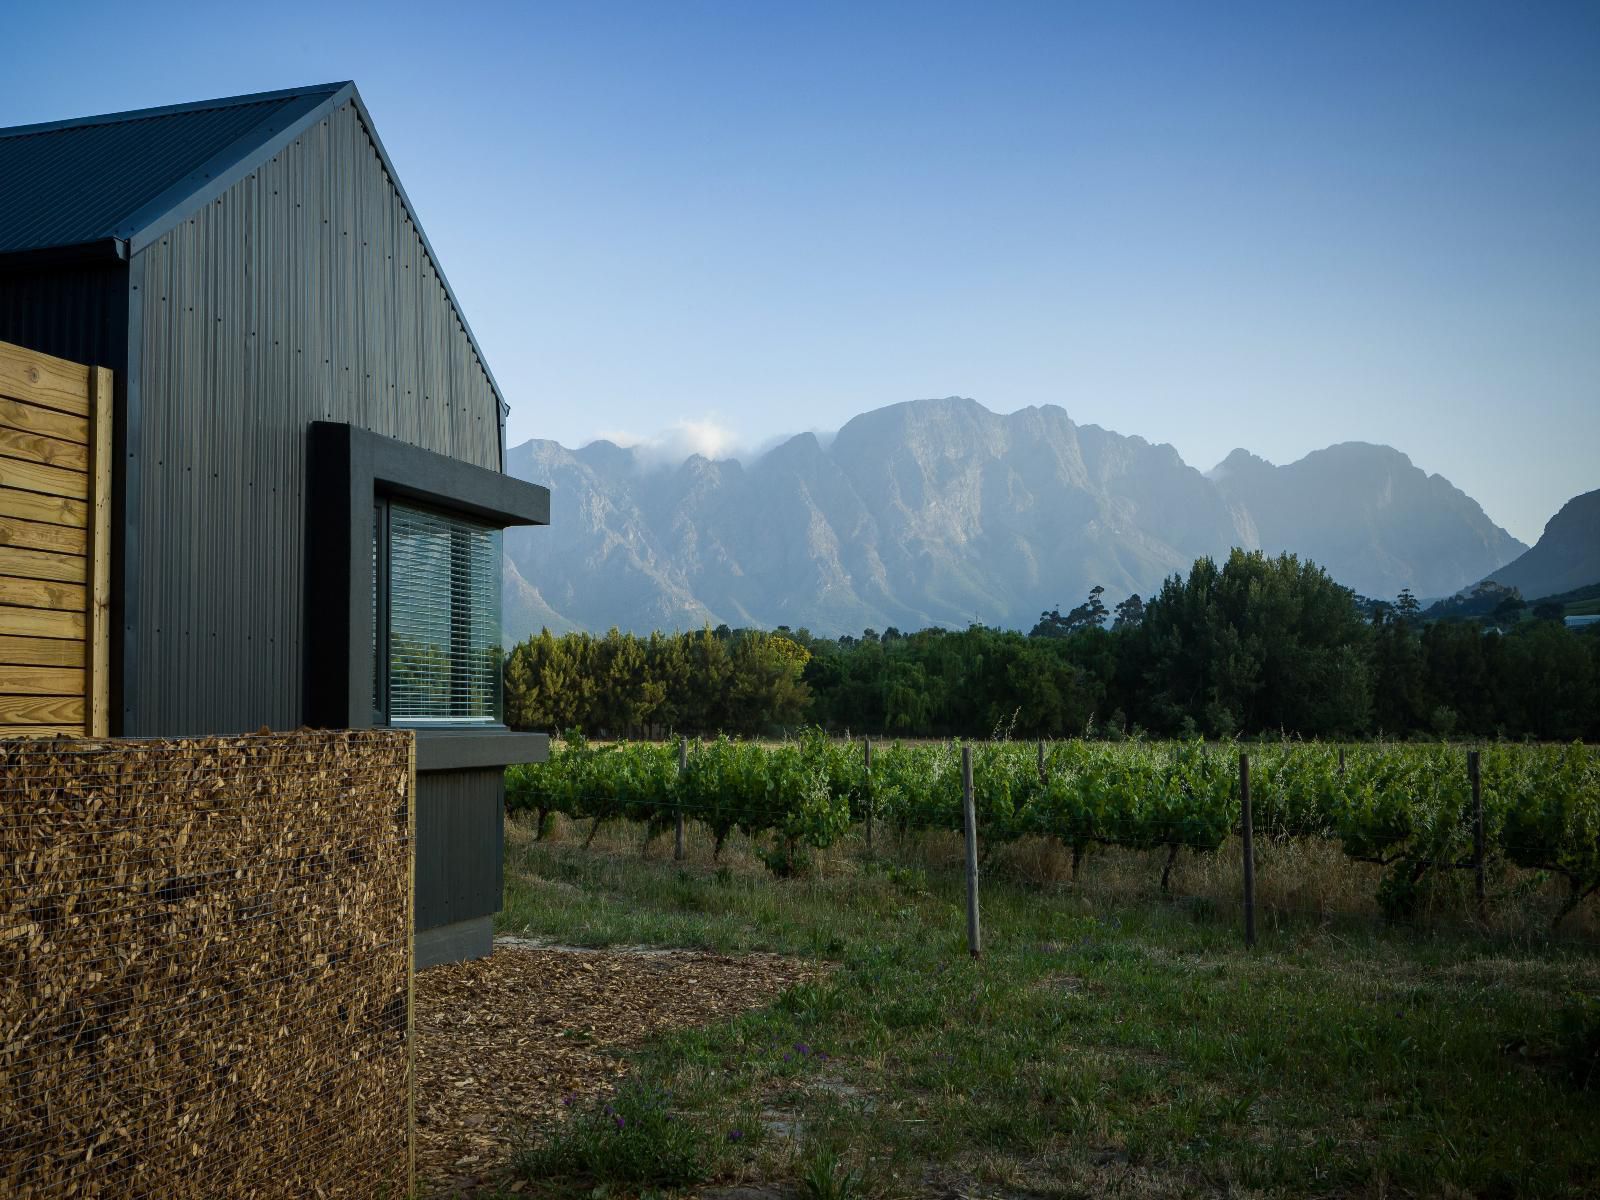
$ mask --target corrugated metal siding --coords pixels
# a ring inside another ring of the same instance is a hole
[[[493,470],[500,467],[497,398],[354,107],[348,104],[313,127],[268,163],[134,258],[139,317],[138,564],[130,613],[134,674],[125,683],[124,733],[177,735],[294,727],[301,722],[306,430],[312,420],[343,421]]]
[[[127,271],[122,263],[17,271],[0,271],[0,340],[89,365],[109,367],[120,375],[125,366],[127,347]]]
[[[495,913],[500,909],[503,886],[503,772],[498,770],[457,773],[425,773],[418,776],[416,846],[416,930],[421,931]]]
[[[199,166],[285,108],[299,103],[299,96],[289,95],[251,103],[229,103],[132,119],[91,120],[68,127],[0,135],[0,252],[70,245],[111,237],[123,221],[185,178]]]

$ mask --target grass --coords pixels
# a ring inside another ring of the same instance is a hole
[[[1600,955],[1573,947],[1283,918],[1247,953],[1225,905],[1163,902],[1142,862],[1112,889],[1086,893],[1031,862],[997,862],[983,883],[984,959],[973,963],[964,949],[963,884],[942,844],[898,847],[890,864],[843,851],[824,856],[812,878],[773,881],[741,846],[713,865],[697,834],[687,864],[671,863],[669,845],[641,859],[636,830],[604,831],[587,852],[571,836],[539,841],[515,822],[508,835],[505,929],[578,945],[655,945],[784,952],[838,963],[826,980],[792,990],[777,1005],[714,1028],[678,1032],[643,1049],[613,1110],[581,1113],[522,1158],[523,1186],[545,1195],[661,1194],[713,1181],[778,1184],[785,1193],[819,1197],[1179,1195],[1600,1195]]]

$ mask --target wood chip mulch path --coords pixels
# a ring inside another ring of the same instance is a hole
[[[711,1023],[772,1002],[785,989],[818,976],[824,969],[803,961],[763,953],[732,957],[689,951],[629,950],[593,951],[545,947],[502,939],[488,958],[422,970],[415,982],[416,1158],[418,1182],[426,1192],[466,1192],[501,1175],[521,1134],[554,1125],[565,1111],[562,1097],[584,1098],[613,1090],[628,1067],[617,1053],[667,1029]]]

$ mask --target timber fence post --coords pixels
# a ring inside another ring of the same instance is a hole
[[[681,861],[685,856],[685,819],[682,798],[680,793],[675,814],[675,827],[674,860]],[[678,780],[680,788],[687,771],[687,735],[680,737],[678,756]]]
[[[872,745],[869,737],[863,737],[863,765],[864,769],[863,796],[865,815],[865,840],[867,852],[870,858],[873,852],[873,799],[871,775],[872,759]]]
[[[1244,894],[1243,895],[1245,944],[1253,949],[1255,943],[1255,883],[1252,816],[1248,754],[1240,753],[1239,765]]]
[[[1467,757],[1467,766],[1470,785],[1473,820],[1473,861],[1476,899],[1480,920],[1484,916],[1486,901],[1485,855],[1485,833],[1481,783],[1480,754],[1478,750],[1470,750]]]
[[[967,905],[967,923],[969,950],[974,959],[981,957],[981,935],[979,913],[977,833],[971,751],[970,745],[963,745],[962,753],[963,810],[966,845]]]

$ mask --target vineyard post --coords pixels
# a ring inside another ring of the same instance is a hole
[[[1478,750],[1470,750],[1467,757],[1467,766],[1470,784],[1473,815],[1473,830],[1474,848],[1473,859],[1476,897],[1480,919],[1484,913],[1486,898],[1485,873],[1485,835],[1480,773],[1480,756]]]
[[[969,950],[974,959],[981,956],[981,935],[979,919],[977,831],[971,753],[971,746],[963,745],[962,752],[963,813],[965,830],[967,890],[967,919]]]
[[[1041,784],[1047,783],[1046,756],[1046,747],[1045,742],[1042,738],[1038,743],[1037,756],[1037,766],[1039,779]]]
[[[1346,771],[1346,755],[1345,748],[1341,746],[1339,749],[1338,763],[1338,772],[1342,780]]]
[[[1255,890],[1252,817],[1248,754],[1240,753],[1239,772],[1241,807],[1241,823],[1243,866],[1245,940],[1247,947],[1253,948],[1255,944]]]
[[[864,791],[865,825],[865,840],[867,853],[871,857],[873,850],[873,801],[871,781],[872,749],[870,737],[863,737]]]
[[[679,861],[683,860],[685,849],[685,818],[682,803],[681,788],[683,779],[687,771],[687,736],[681,737],[678,752],[678,777],[680,788],[675,816],[675,830],[674,859]]]

